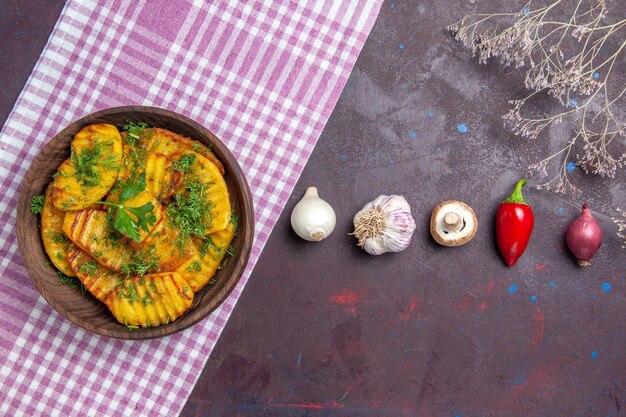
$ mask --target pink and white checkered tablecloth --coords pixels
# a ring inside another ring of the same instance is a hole
[[[338,98],[379,11],[380,0],[324,1],[257,0],[239,3],[222,1],[180,0],[101,1],[69,0],[36,66],[0,136],[0,179],[3,191],[0,200],[0,359],[0,415],[91,416],[177,415],[182,408],[218,338]],[[17,249],[15,230],[16,203],[22,179],[36,153],[57,131],[83,115],[111,106],[141,104],[163,107],[187,115],[216,133],[236,156],[250,183],[256,210],[256,240],[246,273],[230,297],[215,313],[201,323],[177,335],[156,340],[136,342],[109,339],[86,332],[59,316],[39,295],[26,274]]]

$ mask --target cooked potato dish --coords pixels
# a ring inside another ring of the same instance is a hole
[[[43,196],[36,196],[41,216],[41,234],[45,250],[62,278],[74,277],[97,299],[106,305],[117,320],[130,328],[151,327],[167,324],[182,316],[190,308],[196,291],[216,283],[215,275],[227,256],[234,254],[233,240],[237,234],[237,220],[232,211],[223,165],[209,148],[199,142],[164,129],[148,127],[145,123],[129,123],[121,128],[108,124],[92,124],[80,130],[71,141],[70,157],[61,164]]]

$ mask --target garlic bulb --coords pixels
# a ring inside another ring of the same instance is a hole
[[[334,229],[336,224],[336,216],[332,207],[325,201],[319,198],[316,187],[309,187],[301,200],[294,208],[291,215],[291,224],[295,232],[302,238],[309,241],[321,241],[330,235]]]
[[[371,255],[378,255],[388,252],[398,252],[406,249],[409,245],[416,226],[412,217],[409,204],[403,196],[392,195],[388,196],[382,195],[366,205],[355,216],[353,221],[355,228],[354,234],[358,239],[358,245]]]

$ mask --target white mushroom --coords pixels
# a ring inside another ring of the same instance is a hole
[[[432,237],[440,244],[444,246],[460,246],[470,241],[476,233],[478,226],[478,220],[472,208],[463,202],[455,200],[449,200],[443,202],[436,206],[431,215],[430,228]]]

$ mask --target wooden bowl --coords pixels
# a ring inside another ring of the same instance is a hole
[[[192,120],[179,114],[159,108],[139,106],[127,106],[108,109],[91,114],[74,122],[53,137],[35,158],[24,179],[19,196],[16,225],[19,248],[26,270],[38,290],[52,307],[68,320],[94,333],[121,339],[148,339],[170,335],[196,324],[219,306],[233,289],[243,273],[250,255],[254,231],[254,215],[252,199],[248,185],[243,173],[235,158],[222,142],[208,130]],[[197,293],[189,310],[181,317],[169,324],[153,328],[130,330],[116,320],[108,308],[89,293],[82,295],[80,291],[61,283],[53,267],[46,265],[49,259],[44,249],[36,216],[30,213],[31,196],[42,194],[59,166],[70,155],[70,141],[81,128],[94,123],[124,124],[129,121],[144,122],[150,126],[164,128],[212,146],[213,151],[225,167],[225,178],[230,195],[233,210],[239,219],[239,232],[234,241],[235,254],[216,275],[216,285],[207,286]]]

